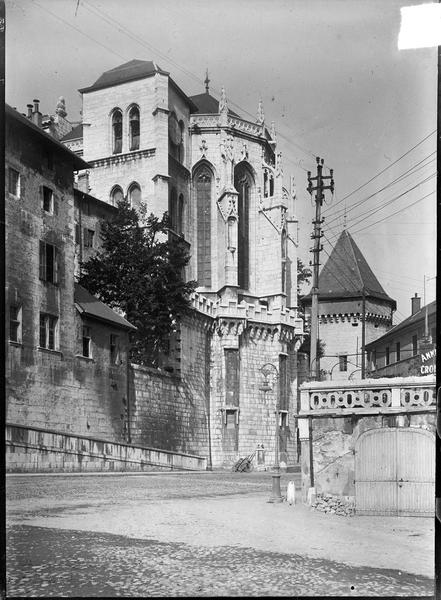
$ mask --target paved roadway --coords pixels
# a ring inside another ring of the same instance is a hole
[[[431,519],[342,517],[314,512],[302,505],[268,504],[272,477],[265,473],[235,474],[231,473],[167,474],[148,475],[32,476],[7,476],[7,596],[41,597],[102,596],[213,596],[378,595],[433,595],[433,523]],[[283,474],[282,490],[286,489],[287,481],[298,476]]]

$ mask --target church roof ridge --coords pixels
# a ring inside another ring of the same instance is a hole
[[[133,59],[129,61],[111,69],[104,71],[96,81],[91,86],[87,86],[78,90],[81,93],[93,91],[127,82],[152,76],[158,73],[169,75],[169,72],[162,69],[153,61],[148,60]]]

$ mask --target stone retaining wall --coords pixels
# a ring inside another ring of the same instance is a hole
[[[207,469],[207,460],[203,457],[102,440],[48,430],[27,427],[19,425],[10,424],[6,425],[6,472],[83,472],[181,470],[199,471]]]

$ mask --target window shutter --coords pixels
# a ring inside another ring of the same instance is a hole
[[[45,250],[46,250],[44,242],[40,241],[39,252],[39,277],[42,281],[46,279],[46,254]]]
[[[54,284],[58,284],[59,280],[59,255],[58,248],[54,247],[53,258],[54,263],[53,266],[53,274],[54,272],[53,278],[53,282]]]

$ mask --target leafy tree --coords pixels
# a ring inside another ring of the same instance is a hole
[[[306,267],[300,258],[297,258],[297,289],[298,295],[301,295],[301,287],[303,283],[309,284],[312,276],[312,270]]]
[[[152,214],[146,218],[145,206],[138,212],[124,200],[118,203],[118,211],[114,218],[101,226],[102,250],[82,264],[79,284],[118,312],[124,313],[129,322],[137,327],[137,331],[131,335],[131,359],[138,363],[157,366],[160,353],[167,350],[171,333],[177,329],[180,318],[190,310],[190,294],[195,288],[196,282],[183,282],[182,274],[191,257],[182,239],[178,236],[168,237],[169,218],[166,212],[160,220]],[[141,220],[147,224],[142,226]]]
[[[297,258],[297,276],[298,294],[301,298],[300,288],[303,283],[308,284],[310,283],[312,275],[312,270],[305,266],[301,259]],[[304,338],[303,342],[299,349],[299,353],[300,352],[310,355],[310,349],[311,343],[310,334],[308,333]],[[316,349],[317,360],[323,357],[325,353],[325,344],[322,340],[318,339],[317,342],[317,351]],[[304,307],[300,304],[300,313],[304,315]]]
[[[306,354],[310,357],[311,343],[311,338],[309,333],[304,338],[302,343],[298,351]],[[321,339],[317,339],[317,346],[316,352],[317,360],[325,356],[325,352],[326,344]]]

